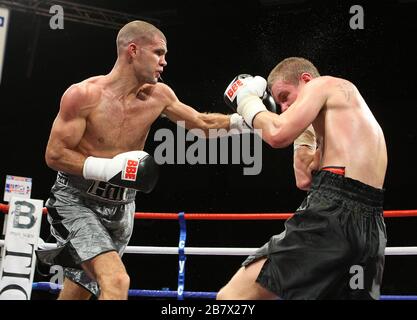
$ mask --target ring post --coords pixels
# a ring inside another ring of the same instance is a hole
[[[179,212],[179,220],[180,230],[178,250],[179,258],[179,265],[178,280],[177,299],[179,300],[183,300],[184,298],[184,292],[185,270],[185,266],[186,258],[185,253],[186,231],[186,224],[185,219],[184,212]]]

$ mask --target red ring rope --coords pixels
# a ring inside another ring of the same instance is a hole
[[[190,220],[285,220],[289,218],[294,214],[291,213],[185,213],[185,219]],[[135,219],[151,219],[174,220],[178,219],[178,213],[161,213],[137,212],[135,215]],[[388,218],[397,217],[417,217],[417,210],[384,210],[384,217]],[[7,204],[0,204],[0,212],[7,213],[9,208]],[[43,207],[43,213],[47,214],[47,209]]]

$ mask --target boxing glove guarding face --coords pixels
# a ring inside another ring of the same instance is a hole
[[[237,76],[236,76],[228,86],[225,91],[224,94],[224,100],[226,104],[227,105],[234,111],[232,112],[236,112],[237,106],[237,94],[239,89],[244,86],[244,83],[245,79],[249,78],[253,78],[251,75],[247,74],[241,74]]]
[[[274,99],[270,93],[268,89],[267,89],[264,94],[262,98],[262,101],[263,103],[269,111],[275,113],[279,113],[278,110],[276,103]]]
[[[233,79],[226,89],[224,93],[224,100],[227,106],[228,105],[235,113],[238,107],[237,102],[237,98],[239,90],[245,86],[246,82],[247,82],[255,78],[248,74],[240,74]],[[277,113],[277,107],[275,102],[272,96],[266,88],[262,94],[258,93],[258,95],[267,109],[272,112]]]

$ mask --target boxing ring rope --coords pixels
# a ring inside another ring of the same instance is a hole
[[[186,220],[285,220],[292,217],[293,213],[274,213],[267,212],[263,213],[185,213],[184,216]],[[135,212],[135,219],[143,219],[150,220],[154,219],[165,220],[178,220],[178,213],[162,213],[140,212]],[[407,217],[417,217],[417,210],[384,210],[384,218]],[[0,203],[0,212],[8,213],[9,205]],[[43,207],[43,214],[47,214],[47,208]]]
[[[223,256],[245,256],[253,254],[258,248],[237,248],[215,247],[185,247],[184,250],[186,255],[200,255]],[[127,246],[125,252],[129,254],[151,254],[174,255],[178,255],[178,247],[143,246]],[[417,246],[412,246],[408,247],[387,247],[385,250],[385,255],[417,255]],[[43,239],[39,245],[39,249],[52,249],[57,247],[57,245],[53,243],[43,243]],[[4,247],[4,240],[0,240],[0,247]]]
[[[178,294],[177,291],[167,290],[146,290],[130,289],[128,293],[130,297],[136,297],[159,298],[176,298]],[[33,290],[46,291],[53,293],[58,293],[62,288],[62,286],[53,283],[45,282],[38,282],[33,284]],[[215,299],[218,292],[206,292],[184,291],[184,297],[191,299]],[[380,300],[417,300],[417,295],[381,295]]]
[[[286,220],[293,216],[293,213],[273,213],[267,212],[269,213],[185,213],[185,219],[188,220]],[[135,215],[135,219],[151,219],[170,220],[174,220],[178,219],[178,214],[174,213],[159,213],[137,212]],[[417,210],[385,210],[384,213],[384,217],[388,218],[401,217],[417,217]]]
[[[293,213],[196,213],[160,213],[138,212],[134,214],[136,219],[180,220],[183,224],[186,220],[285,220],[291,217]],[[185,263],[185,255],[247,256],[252,254],[259,248],[233,248],[185,247],[185,238],[184,234],[183,246],[173,247],[139,246],[127,246],[125,253],[140,254],[166,254],[182,256]],[[128,296],[143,297],[176,298],[179,299],[188,298],[215,299],[217,292],[198,292],[184,291],[179,294],[179,291],[161,290],[147,290],[131,289]],[[387,247],[385,250],[385,255],[417,255],[417,246],[412,246],[408,247]],[[397,217],[417,217],[417,210],[388,210],[384,212],[384,217],[388,218]],[[62,287],[58,284],[46,282],[35,282],[33,285],[33,290],[48,291],[54,293],[58,292]],[[381,295],[380,300],[417,300],[417,295]],[[56,248],[56,244],[50,243],[46,243],[40,238],[40,243],[39,248],[46,249]],[[9,206],[4,204],[0,204],[0,212],[7,213]],[[0,247],[4,246],[4,240],[0,240]],[[184,274],[179,272],[179,277],[184,278]],[[43,207],[43,214],[47,213],[47,209]],[[180,232],[186,234],[185,229]],[[185,228],[185,223],[181,228]]]

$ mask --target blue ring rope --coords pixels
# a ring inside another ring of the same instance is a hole
[[[177,291],[157,290],[148,290],[130,289],[129,292],[129,296],[134,297],[152,297],[177,298]],[[45,291],[49,291],[53,293],[58,293],[62,286],[54,283],[44,282],[37,282],[32,285],[33,290]],[[203,292],[183,291],[183,298],[209,299],[215,299],[218,292]],[[417,300],[417,295],[381,295],[380,300]]]

